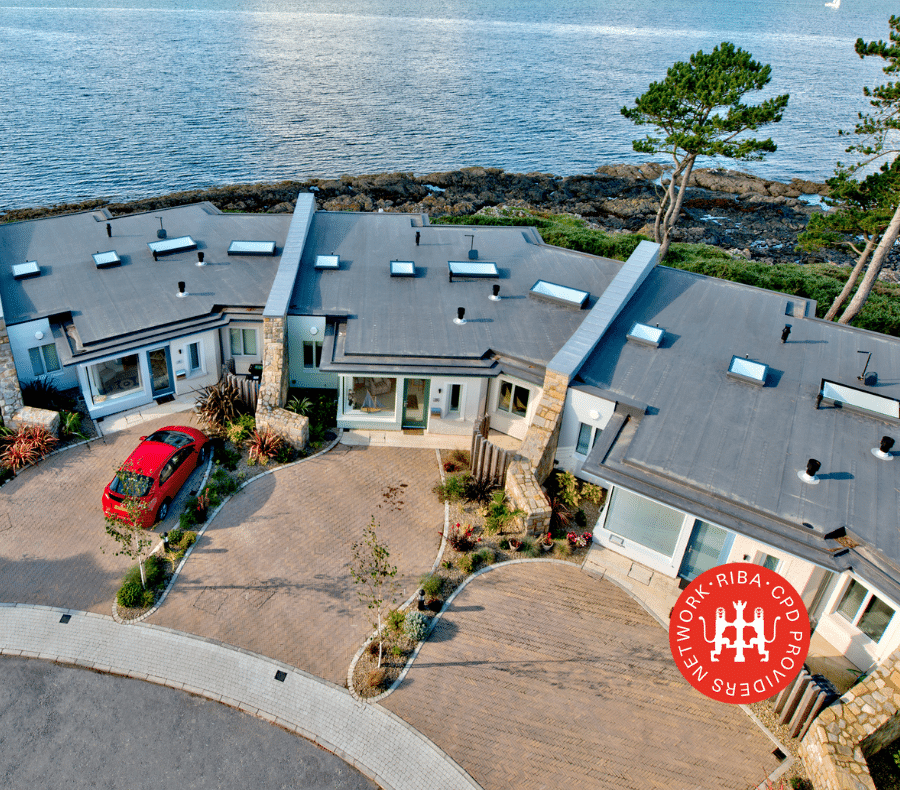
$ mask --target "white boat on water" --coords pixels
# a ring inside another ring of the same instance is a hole
[[[836,9],[840,7],[841,1],[842,0],[831,0],[831,2],[829,2],[825,3],[825,7],[831,8],[835,8]]]

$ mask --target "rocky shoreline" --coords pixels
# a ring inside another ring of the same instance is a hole
[[[0,221],[13,221],[104,207],[114,215],[148,211],[205,200],[226,211],[267,212],[291,212],[297,192],[314,191],[319,207],[326,210],[424,212],[431,216],[472,214],[489,207],[508,206],[577,214],[594,226],[611,232],[645,231],[652,236],[652,225],[661,190],[659,179],[667,172],[666,166],[650,163],[643,165],[613,165],[600,167],[593,174],[566,176],[538,173],[508,173],[499,169],[475,167],[418,176],[406,172],[262,184],[237,185],[176,193],[160,197],[121,203],[98,199],[82,203],[8,211]],[[828,251],[812,256],[796,252],[796,235],[805,228],[810,215],[823,209],[812,202],[828,190],[824,184],[796,179],[787,184],[729,170],[699,169],[694,171],[674,240],[715,245],[748,258],[769,263],[828,261],[844,265],[851,261],[844,253]]]

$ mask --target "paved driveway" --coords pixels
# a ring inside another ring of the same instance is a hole
[[[398,565],[402,601],[416,589],[418,579],[431,568],[438,551],[443,523],[443,507],[431,490],[440,477],[435,450],[376,447],[349,448],[341,445],[326,454],[254,480],[224,506],[201,538],[166,601],[149,622],[216,639],[272,657],[342,685],[352,658],[371,630],[365,605],[360,604],[348,570],[353,542],[360,539],[372,516],[379,525],[378,537],[389,545],[392,563]]]
[[[424,647],[402,685],[382,703],[436,743],[488,790],[665,788],[671,790],[756,787],[777,766],[772,743],[740,709],[708,700],[685,683],[672,662],[665,630],[615,585],[586,575],[576,567],[542,562],[506,566],[479,576],[462,591]]]
[[[187,412],[144,423],[81,446],[61,452],[24,471],[0,488],[0,601],[33,603],[110,614],[113,598],[131,561],[113,554],[119,546],[105,533],[101,497],[104,487],[143,436],[160,427],[172,424],[196,424],[191,413]],[[156,527],[156,532],[172,527],[177,521],[178,508],[173,508],[169,520]],[[182,498],[186,496],[193,480],[183,488]]]

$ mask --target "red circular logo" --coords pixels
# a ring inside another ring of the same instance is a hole
[[[672,611],[669,635],[672,654],[681,673],[692,686],[705,695],[721,702],[740,704],[756,702],[773,696],[789,684],[801,670],[808,652],[810,637],[809,619],[805,606],[792,585],[774,571],[749,563],[733,563],[716,567],[698,576],[682,593]]]

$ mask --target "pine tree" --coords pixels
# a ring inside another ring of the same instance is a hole
[[[657,128],[661,136],[633,140],[633,149],[640,153],[656,154],[665,153],[673,157],[675,166],[659,206],[654,225],[655,241],[661,245],[659,260],[664,260],[670,244],[672,231],[678,220],[692,169],[698,156],[723,157],[744,161],[760,159],[777,149],[771,138],[762,140],[740,136],[744,133],[781,120],[789,98],[787,94],[765,100],[757,105],[744,104],[744,94],[763,89],[771,80],[771,67],[754,61],[750,54],[728,42],[724,42],[708,54],[700,51],[690,57],[689,62],[677,62],[669,68],[665,80],[652,83],[644,94],[638,97],[633,108],[623,107],[620,113],[638,125],[650,124]]]

